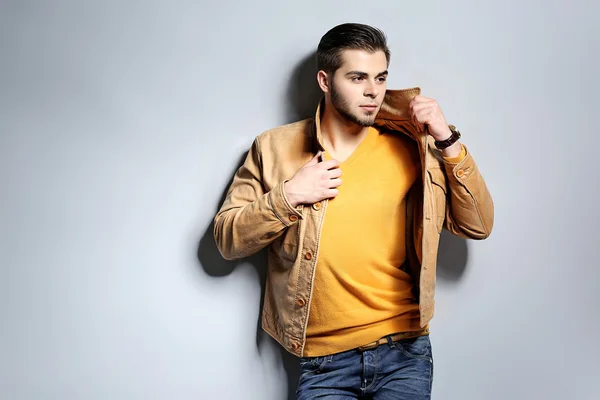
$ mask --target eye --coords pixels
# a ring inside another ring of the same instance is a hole
[[[352,81],[354,82],[358,82],[364,79],[360,76],[354,76],[353,78],[352,76]]]
[[[387,79],[387,77],[379,77],[378,80],[380,82],[385,82]]]

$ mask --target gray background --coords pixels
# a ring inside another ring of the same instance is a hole
[[[265,259],[260,254],[242,262],[223,262],[213,245],[211,221],[232,175],[256,135],[269,128],[310,115],[315,102],[314,75],[308,58],[327,29],[346,20],[369,23],[387,31],[392,51],[389,88],[421,86],[424,95],[437,98],[449,122],[456,124],[479,164],[496,202],[496,224],[492,236],[484,242],[467,242],[444,235],[441,246],[436,315],[431,326],[435,366],[433,399],[600,399],[598,330],[600,326],[598,177],[599,36],[597,1],[531,1],[521,2],[429,1],[243,2],[25,1],[0,1],[0,399],[287,399],[295,390],[297,367],[258,327]]]

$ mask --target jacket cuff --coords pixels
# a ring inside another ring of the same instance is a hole
[[[461,143],[461,151],[459,155],[455,157],[444,157],[442,156],[444,162],[450,164],[457,164],[461,162],[466,156],[466,151],[465,147]]]
[[[286,180],[276,186],[269,192],[268,197],[269,203],[274,213],[281,222],[286,226],[290,226],[296,223],[303,218],[301,211],[302,207],[300,204],[297,209],[291,205],[285,194],[284,188],[284,184],[290,180]]]
[[[455,163],[452,163],[444,159],[445,169],[448,176],[452,176],[455,181],[465,184],[467,179],[476,171],[476,166],[473,159],[470,154],[466,146],[462,145],[463,147],[461,154],[464,153],[464,155],[461,160]]]

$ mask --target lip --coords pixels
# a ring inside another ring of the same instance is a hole
[[[377,105],[361,105],[360,107],[367,110],[372,111],[376,110],[377,109]]]

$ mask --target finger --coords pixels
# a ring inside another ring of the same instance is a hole
[[[420,111],[417,115],[417,117],[418,121],[422,124],[426,124],[431,122],[432,118],[434,115],[434,110],[432,109],[427,109]]]
[[[322,153],[322,151],[318,151],[316,155],[307,163],[306,162],[305,166],[311,166],[315,165],[319,163],[319,159]]]
[[[418,103],[413,106],[412,108],[414,113],[415,113],[419,111],[433,107],[433,103],[429,101],[426,102]]]
[[[409,105],[411,108],[419,104],[430,102],[432,99],[429,98],[421,95],[416,95],[411,101],[409,104]]]
[[[338,160],[332,159],[330,160],[325,161],[321,163],[320,162],[320,167],[328,170],[330,169],[339,168],[340,164]]]
[[[416,122],[421,130],[421,132],[424,132],[424,124],[425,124],[429,123],[433,114],[433,110],[429,109],[424,109],[419,111],[414,114],[414,118]]]
[[[331,198],[335,197],[339,194],[339,190],[337,189],[327,189],[329,190],[325,191],[325,195],[327,198]]]
[[[424,117],[432,113],[434,109],[433,108],[434,104],[430,101],[426,101],[428,102],[420,103],[414,106],[412,110],[413,122],[417,128],[420,132],[424,132],[424,128],[423,124],[429,121],[424,120]]]
[[[423,131],[422,124],[419,122],[417,117],[416,114],[413,114],[412,119],[413,124],[418,132],[422,132]]]
[[[334,179],[332,179],[328,182],[329,188],[336,188],[342,185],[342,179],[338,178]]]
[[[416,98],[418,102],[431,102],[436,100],[433,98],[427,97],[422,95],[419,95],[415,96],[415,100]]]
[[[336,169],[332,169],[327,172],[329,178],[332,179],[338,178],[342,175],[342,171],[341,168],[334,168]]]

